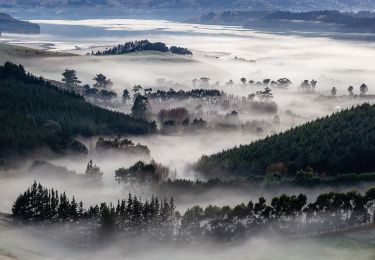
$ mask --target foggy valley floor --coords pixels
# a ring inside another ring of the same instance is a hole
[[[103,249],[99,248],[93,249],[88,252],[84,250],[71,247],[47,238],[37,232],[30,230],[21,230],[18,228],[7,228],[2,225],[0,239],[1,243],[0,250],[0,255],[2,259],[59,259],[63,258],[70,259],[101,259],[105,258],[112,259],[124,258],[131,259],[158,259],[162,257],[166,259],[191,259],[191,257],[202,259],[212,258],[225,259],[232,257],[239,259],[289,259],[293,258],[314,259],[352,259],[355,257],[368,260],[373,259],[375,253],[373,243],[374,227],[361,230],[307,238],[302,238],[290,239],[283,241],[271,241],[260,238],[242,242],[240,244],[222,245],[195,245],[191,247],[187,245],[169,245],[149,244],[140,242],[135,245],[131,243],[125,243],[118,242],[107,248]]]

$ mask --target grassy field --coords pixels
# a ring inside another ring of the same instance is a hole
[[[129,57],[129,59],[135,58],[134,59],[134,60],[141,59],[145,60],[149,62],[186,62],[188,63],[197,61],[193,59],[193,56],[190,56],[173,54],[170,52],[165,52],[151,51],[145,50],[147,51],[138,51],[131,53],[117,55],[113,55],[95,56],[98,57]]]
[[[17,62],[28,59],[35,58],[60,57],[77,56],[74,54],[67,53],[48,51],[38,50],[36,49],[25,47],[0,43],[0,63],[3,63],[7,61],[16,62]]]

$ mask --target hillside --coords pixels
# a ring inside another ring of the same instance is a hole
[[[340,173],[359,173],[375,171],[375,105],[365,104],[354,108],[348,109],[303,125],[285,132],[271,136],[261,140],[216,154],[202,157],[196,164],[196,169],[209,177],[229,177],[259,175],[264,175],[268,170],[293,175],[299,170],[310,167],[319,172],[333,175]]]
[[[193,18],[187,21],[188,22],[192,23],[205,24],[222,25],[239,26],[243,26],[250,21],[254,20],[259,21],[270,15],[272,15],[275,11],[232,11],[226,10],[228,11],[222,11],[216,12],[212,11],[201,15],[201,16]]]
[[[10,61],[14,63],[23,63],[28,59],[36,58],[57,57],[62,57],[75,56],[75,54],[60,52],[49,51],[41,50],[25,47],[14,45],[0,43],[0,64],[4,64],[5,62]]]
[[[328,23],[340,25],[344,29],[357,29],[375,31],[375,13],[367,13],[369,14],[361,13],[357,14],[340,12],[338,11],[323,11],[301,12],[286,12],[278,11],[280,12],[275,12],[268,16],[263,19],[270,20],[274,20],[279,21],[283,20],[296,21],[304,21],[313,22]]]
[[[311,28],[320,25],[322,30],[325,31],[329,25],[334,27],[336,31],[365,31],[370,32],[375,31],[375,13],[369,12],[361,12],[357,13],[333,11],[328,10],[320,11],[295,12],[285,11],[275,11],[270,10],[266,11],[231,11],[209,12],[195,18],[188,20],[188,22],[195,23],[229,25],[242,26],[245,28],[261,28],[265,29],[268,27],[275,28],[276,23],[278,28],[283,25],[287,28],[291,28],[295,30]],[[306,23],[296,23],[295,21],[302,21]],[[300,28],[297,26],[303,26]]]
[[[33,34],[39,34],[40,32],[40,27],[38,24],[34,24],[29,22],[22,21],[15,19],[9,15],[4,13],[0,13],[0,32],[11,33]]]
[[[63,91],[54,86],[44,79],[35,77],[25,72],[24,68],[7,62],[5,65],[0,67],[0,122],[0,164],[2,159],[4,163],[7,158],[22,155],[28,155],[32,150],[48,148],[56,152],[67,150],[85,149],[73,139],[78,135],[89,136],[97,135],[138,134],[146,134],[155,131],[155,125],[144,121],[135,119],[127,115],[106,110],[89,104],[80,96],[74,93]]]

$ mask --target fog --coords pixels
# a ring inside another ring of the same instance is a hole
[[[42,35],[30,36],[3,34],[1,41],[31,47],[79,54],[84,56],[37,58],[14,57],[16,62],[21,62],[31,72],[49,79],[60,81],[62,72],[67,68],[76,70],[79,78],[84,83],[93,84],[94,74],[102,73],[112,80],[114,89],[120,97],[125,87],[130,91],[135,84],[156,89],[168,89],[170,86],[157,86],[156,81],[161,78],[176,84],[175,89],[192,89],[192,80],[209,76],[211,87],[242,98],[263,89],[262,86],[241,85],[240,78],[245,77],[256,82],[268,78],[275,80],[286,77],[294,83],[287,89],[273,89],[273,100],[277,105],[277,114],[280,118],[280,124],[255,134],[241,131],[211,131],[188,133],[173,135],[156,135],[141,137],[128,137],[135,143],[139,143],[149,146],[151,153],[151,158],[177,172],[175,178],[194,179],[205,179],[189,167],[203,155],[212,154],[242,144],[247,144],[273,133],[284,131],[292,127],[353,105],[374,100],[339,98],[335,99],[319,98],[320,95],[329,95],[332,85],[338,89],[338,96],[347,95],[347,87],[353,84],[355,93],[359,94],[359,84],[366,83],[369,87],[369,93],[375,93],[372,63],[375,57],[374,44],[370,42],[332,40],[328,38],[272,35],[236,27],[186,24],[159,20],[105,19],[101,20],[40,20]],[[126,196],[128,189],[120,186],[114,179],[114,171],[121,167],[127,167],[144,158],[131,157],[112,153],[105,156],[94,155],[91,151],[89,157],[82,159],[60,158],[50,161],[56,165],[63,166],[82,174],[85,170],[88,160],[93,159],[103,172],[103,186],[95,190],[95,197],[88,186],[81,190],[81,186],[67,181],[43,181],[80,198],[89,204],[97,203],[101,201],[115,201],[120,197]],[[191,49],[195,53],[192,57],[155,53],[141,53],[109,57],[85,56],[85,53],[133,40],[147,39],[151,41],[162,41],[169,46],[176,45]],[[21,181],[10,179],[1,191],[2,198],[9,198],[1,201],[1,210],[9,213],[11,201],[31,183],[36,176],[20,177]],[[216,192],[197,201],[204,203],[235,204],[238,200],[242,202],[260,195],[227,191],[218,196]],[[238,115],[242,123],[255,119],[272,121],[275,114],[252,111],[243,111]],[[305,79],[314,79],[318,81],[315,95],[298,92],[298,85]],[[156,115],[161,108],[171,108],[184,106],[191,112],[195,107],[189,103],[184,105],[179,101],[172,101],[168,103],[163,102],[152,107]],[[112,109],[130,113],[131,102],[120,107],[108,105]],[[231,111],[216,107],[212,108],[221,116]],[[97,136],[91,140],[81,140],[89,147],[94,146]],[[143,189],[139,193],[147,197],[152,193]],[[235,82],[230,88],[224,84],[231,79]],[[257,62],[245,62],[253,59]]]
[[[283,193],[296,194],[303,192],[313,199],[320,193],[333,190],[332,188],[310,189],[299,188],[283,190],[212,190],[199,194],[167,194],[155,187],[123,185],[116,182],[114,171],[122,167],[128,168],[139,160],[149,161],[153,159],[175,171],[175,179],[206,180],[190,166],[203,155],[208,155],[243,144],[247,144],[271,134],[279,132],[354,105],[366,102],[374,103],[375,83],[373,62],[375,58],[375,44],[371,42],[337,40],[318,37],[285,36],[248,30],[237,27],[184,24],[160,20],[103,19],[99,20],[38,20],[42,27],[42,34],[37,36],[3,34],[0,41],[39,49],[73,53],[81,56],[55,57],[14,57],[13,61],[22,63],[28,71],[52,80],[61,81],[61,74],[66,68],[75,69],[80,80],[91,85],[95,74],[102,73],[112,80],[114,90],[120,98],[125,87],[131,92],[132,87],[139,84],[144,87],[168,90],[170,86],[157,86],[157,80],[161,78],[174,83],[174,89],[192,90],[192,80],[207,77],[211,78],[209,88],[215,88],[241,98],[265,88],[261,86],[241,85],[240,77],[257,82],[268,79],[288,78],[294,83],[286,89],[274,88],[272,101],[277,104],[277,113],[265,113],[261,111],[240,111],[239,118],[242,124],[252,120],[263,120],[271,126],[258,133],[247,132],[239,129],[229,131],[213,130],[172,134],[157,134],[146,136],[125,136],[135,143],[146,144],[152,154],[148,157],[111,152],[99,155],[94,148],[98,136],[90,139],[78,137],[89,149],[89,156],[82,158],[60,157],[48,161],[54,165],[61,166],[80,174],[85,173],[87,162],[91,159],[103,170],[103,181],[95,186],[78,176],[58,177],[51,173],[30,170],[31,161],[19,169],[1,173],[3,177],[0,182],[0,212],[10,213],[13,201],[35,180],[42,182],[44,186],[62,191],[83,201],[85,207],[102,202],[116,202],[131,192],[145,200],[153,195],[174,196],[181,212],[194,205],[234,205],[264,196],[268,200]],[[226,259],[230,257],[234,259],[354,259],[371,259],[375,257],[373,247],[361,244],[366,241],[363,234],[345,234],[343,238],[331,237],[306,238],[281,242],[258,238],[240,244],[223,246],[207,245],[191,248],[172,245],[163,247],[139,243],[135,246],[120,242],[92,254],[50,241],[42,235],[35,235],[36,230],[5,229],[0,225],[0,254],[12,259],[82,259],[121,259]],[[174,45],[188,48],[195,54],[191,57],[156,53],[141,53],[107,57],[85,56],[93,50],[99,50],[132,40],[147,39],[151,41],[161,41],[170,46]],[[191,113],[195,108],[195,102],[171,101],[152,105],[154,116],[163,108],[185,107]],[[369,87],[368,98],[346,98],[348,86],[353,85],[355,94],[359,94],[359,86],[365,82]],[[305,79],[318,81],[315,93],[302,93],[297,87]],[[116,104],[104,104],[107,108],[129,113],[132,103],[122,104],[119,97]],[[207,105],[204,119],[210,120],[208,113],[214,111],[223,116],[235,109],[226,109]],[[360,185],[353,185],[348,187],[336,187],[341,191],[356,188],[362,191],[369,187]],[[332,86],[338,89],[337,98],[329,98]],[[276,115],[281,119],[279,124],[271,123]],[[235,84],[230,87],[224,85],[231,78]],[[149,250],[141,250],[143,245]]]
[[[158,55],[149,57],[144,55],[112,57],[95,57],[56,59],[49,60],[55,66],[48,66],[48,61],[35,68],[30,63],[30,69],[37,74],[45,75],[53,79],[60,80],[61,71],[67,67],[76,69],[80,78],[90,83],[94,73],[102,72],[110,77],[118,90],[138,84],[145,85],[153,84],[157,78],[165,78],[190,83],[192,79],[207,76],[211,78],[213,82],[217,81],[222,82],[232,79],[237,83],[242,76],[257,81],[267,78],[277,79],[284,77],[290,78],[297,86],[302,80],[315,78],[319,83],[319,91],[324,92],[335,86],[338,90],[338,95],[346,94],[348,85],[358,86],[365,82],[370,86],[375,84],[371,74],[375,72],[372,64],[375,46],[372,42],[354,41],[343,41],[318,37],[285,36],[269,34],[244,29],[237,27],[202,25],[197,25],[154,20],[106,19],[102,20],[76,20],[72,21],[56,20],[44,20],[34,21],[41,24],[42,35],[28,37],[4,34],[1,40],[23,45],[84,54],[97,46],[111,46],[131,40],[149,39],[151,41],[160,41],[170,45],[182,46],[192,50],[194,54],[193,58],[166,57]],[[232,60],[235,56],[256,61],[256,63],[249,63]],[[75,52],[75,46],[82,49]]]
[[[333,259],[348,260],[355,258],[357,259],[370,260],[374,258],[373,241],[367,239],[374,235],[375,230],[371,230],[365,235],[362,231],[344,234],[323,236],[312,238],[302,238],[280,241],[268,240],[260,238],[250,240],[239,244],[221,245],[196,245],[192,246],[184,245],[167,245],[151,244],[139,241],[129,242],[118,242],[104,248],[101,246],[88,250],[80,250],[71,245],[68,245],[62,241],[56,242],[52,240],[35,230],[29,230],[12,229],[8,230],[1,230],[0,237],[0,255],[2,255],[2,259],[128,259],[132,260],[155,259],[226,259],[230,258],[242,260],[243,259],[278,259],[282,260],[297,259],[323,259],[329,260]]]

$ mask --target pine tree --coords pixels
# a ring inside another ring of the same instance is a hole
[[[116,225],[116,220],[113,207],[109,207],[104,203],[102,203],[100,208],[101,216],[101,237],[104,238],[108,237],[109,236],[115,231]]]
[[[69,218],[70,214],[70,205],[69,200],[64,191],[64,193],[60,195],[60,199],[58,211],[58,218],[61,220],[65,220]]]
[[[66,69],[64,73],[62,73],[62,75],[63,77],[61,81],[66,85],[66,87],[72,90],[74,90],[81,82],[76,75],[76,71],[74,70],[72,70]]]
[[[85,209],[83,207],[83,203],[84,202],[80,201],[78,207],[78,218],[84,218],[85,216]]]
[[[50,212],[50,218],[56,218],[57,216],[59,205],[59,196],[57,191],[54,191],[54,189],[51,190]]]
[[[89,177],[94,181],[100,181],[102,177],[103,173],[100,169],[100,167],[96,165],[94,165],[92,160],[90,160],[87,165],[87,166],[86,170],[85,175]]]
[[[132,115],[137,118],[141,119],[145,119],[144,120],[148,118],[148,116],[150,109],[150,105],[149,101],[147,97],[141,95],[137,95],[134,102],[132,109]]]
[[[104,88],[104,89],[112,86],[113,84],[110,79],[107,79],[107,77],[100,73],[95,76],[93,80],[95,81],[94,87],[100,88]]]
[[[70,204],[69,211],[69,217],[73,219],[76,219],[78,216],[78,205],[75,200],[75,199],[74,195]]]

